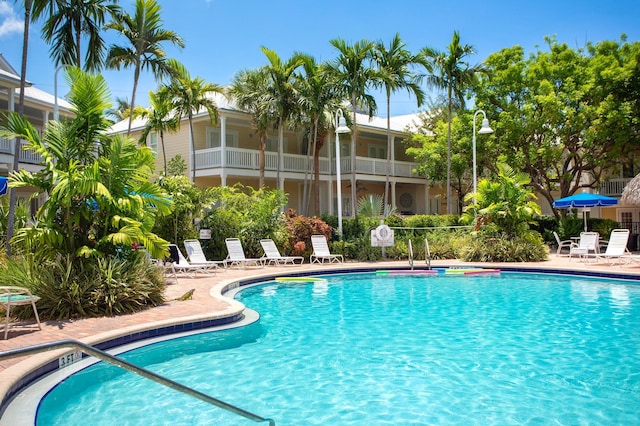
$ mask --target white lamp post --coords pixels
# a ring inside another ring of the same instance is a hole
[[[59,109],[58,105],[57,86],[57,77],[58,73],[61,69],[70,66],[66,64],[62,64],[56,68],[54,75],[54,104],[53,119],[57,121],[59,120]]]
[[[347,127],[345,118],[341,109],[337,109],[335,120],[336,125],[335,132],[335,148],[336,170],[337,205],[338,225],[338,232],[341,238],[342,236],[342,202],[341,179],[340,152],[339,134],[350,133],[349,127]]]
[[[485,113],[483,110],[477,110],[473,116],[473,136],[472,140],[473,162],[473,190],[474,194],[477,192],[477,185],[476,162],[476,118],[479,113],[482,113],[483,119],[481,129],[477,132],[480,134],[490,134],[494,131],[489,127],[489,123]],[[476,197],[474,196],[474,204],[476,204]]]

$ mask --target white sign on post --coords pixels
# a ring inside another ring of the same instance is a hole
[[[201,229],[200,232],[200,239],[211,239],[211,230],[209,229]]]
[[[379,226],[375,229],[371,231],[371,245],[374,247],[388,247],[394,245],[394,231],[389,228],[388,226],[383,224]]]

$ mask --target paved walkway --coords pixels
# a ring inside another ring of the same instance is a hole
[[[350,262],[344,264],[290,266],[224,270],[213,276],[197,278],[179,278],[178,282],[167,286],[166,295],[167,302],[162,305],[133,314],[114,317],[106,317],[59,321],[43,321],[41,331],[32,323],[10,326],[8,340],[0,340],[0,352],[27,346],[65,339],[74,339],[89,344],[94,344],[132,333],[178,323],[229,316],[242,310],[242,306],[239,302],[221,297],[220,292],[232,282],[250,277],[260,276],[269,277],[307,271],[326,271],[340,269],[347,269],[355,271],[360,268],[379,269],[394,267],[408,268],[407,260],[395,262],[374,262],[370,263]],[[587,263],[553,255],[550,260],[544,262],[526,263],[473,263],[473,265],[491,268],[509,267],[582,271],[616,273],[640,277],[640,262],[627,265],[611,265]],[[52,359],[58,358],[58,353],[51,352],[27,358],[17,358],[0,362],[0,400],[2,400],[8,386],[24,374]],[[453,260],[431,262],[433,267],[446,265],[457,266],[466,264]],[[175,300],[191,289],[195,289],[192,299],[183,301]],[[425,267],[425,261],[415,261],[415,267]]]

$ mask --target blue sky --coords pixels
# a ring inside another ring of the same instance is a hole
[[[640,40],[640,0],[581,0],[554,0],[520,1],[516,0],[458,1],[405,0],[299,1],[272,0],[268,2],[252,0],[162,0],[162,12],[165,28],[175,31],[185,39],[186,47],[181,50],[166,46],[167,53],[185,64],[192,74],[222,85],[230,83],[235,73],[245,68],[256,68],[267,63],[260,49],[263,45],[274,50],[285,60],[295,51],[310,54],[320,61],[336,58],[336,52],[329,42],[333,38],[342,38],[351,43],[364,38],[388,43],[397,31],[412,52],[427,46],[445,51],[455,29],[459,31],[463,43],[473,45],[478,52],[470,61],[476,63],[503,48],[521,44],[530,53],[538,46],[545,48],[544,37],[555,35],[557,40],[577,48],[589,41],[618,40],[622,33],[627,34],[629,42]],[[0,1],[0,51],[19,73],[22,41],[22,2]],[[40,22],[32,26],[27,73],[27,78],[40,89],[53,93],[55,67],[49,58],[49,48],[40,38]],[[130,70],[104,72],[113,96],[130,99],[133,76]],[[419,111],[414,99],[403,93],[392,96],[391,115],[407,114]],[[157,89],[151,74],[142,75],[137,95],[138,103],[145,105],[148,91]],[[385,115],[384,96],[378,97],[379,115]],[[121,0],[120,4],[128,11],[132,11],[133,0]],[[66,91],[60,75],[58,93],[63,95]],[[115,35],[107,34],[108,43],[119,42]]]

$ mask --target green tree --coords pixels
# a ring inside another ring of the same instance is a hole
[[[277,182],[279,190],[283,190],[283,183],[280,179],[281,160],[284,141],[284,128],[294,113],[297,100],[296,99],[294,87],[294,74],[297,68],[302,65],[302,58],[300,54],[295,53],[293,56],[284,62],[276,52],[263,46],[261,50],[266,57],[269,63],[261,69],[265,73],[269,76],[269,91],[273,100],[277,115],[278,137]]]
[[[271,94],[268,82],[268,77],[264,69],[261,68],[256,70],[245,70],[240,72],[235,75],[231,85],[227,91],[228,95],[233,98],[238,106],[251,114],[256,136],[259,141],[259,189],[265,186],[264,176],[265,172],[265,155],[268,131],[272,124],[276,119],[276,100]]]
[[[175,71],[171,66],[166,57],[166,53],[162,47],[163,43],[168,42],[180,47],[184,47],[184,41],[174,32],[162,28],[162,21],[160,15],[161,8],[156,0],[135,0],[135,12],[133,16],[125,13],[116,14],[114,21],[108,24],[107,28],[116,31],[126,39],[126,46],[111,45],[106,60],[107,67],[119,70],[123,68],[133,68],[134,78],[130,108],[131,112],[129,118],[128,133],[130,133],[135,103],[136,92],[141,71],[149,68],[157,80],[173,75]]]
[[[446,195],[447,201],[447,214],[451,214],[451,130],[451,125],[454,108],[459,107],[464,109],[465,102],[464,97],[467,90],[475,85],[477,74],[484,69],[479,65],[470,65],[466,60],[468,56],[475,54],[473,46],[467,44],[461,45],[459,31],[454,31],[452,40],[445,53],[429,47],[423,48],[420,53],[426,62],[430,64],[430,68],[434,73],[427,75],[427,82],[430,86],[445,90],[447,94],[447,106],[449,127],[448,132],[447,167]]]
[[[84,61],[84,69],[91,71],[96,71],[101,69],[104,63],[106,46],[101,34],[108,18],[120,13],[120,9],[117,5],[117,0],[51,0],[43,3],[44,7],[34,7],[34,16],[38,17],[47,12],[49,13],[42,29],[43,38],[50,46],[50,55],[56,65],[70,65],[82,67],[82,52],[81,43],[84,36],[88,41]]]
[[[202,217],[204,213],[203,208],[209,205],[211,201],[211,196],[210,192],[199,188],[186,176],[182,175],[175,175],[173,176],[160,176],[157,183],[171,198],[174,204],[174,208],[171,214],[162,217],[157,220],[154,229],[157,234],[168,241],[179,242],[197,237],[196,230],[193,224],[195,217]]]
[[[391,94],[404,89],[415,96],[418,108],[422,105],[424,100],[424,93],[420,86],[420,77],[411,68],[419,63],[430,70],[431,63],[424,61],[423,55],[414,55],[406,49],[406,45],[401,39],[397,32],[388,47],[381,41],[375,44],[373,52],[373,60],[379,71],[378,79],[375,84],[384,88],[386,97],[387,121],[387,158],[384,201],[383,206],[387,207],[389,203],[389,181],[390,177],[392,140],[390,127],[391,111],[390,102]]]
[[[451,186],[456,193],[458,201],[458,211],[462,211],[464,203],[464,197],[472,188],[472,149],[471,136],[468,131],[472,119],[466,114],[453,117],[451,124],[451,136],[452,142],[451,147],[450,168],[447,167],[448,145],[448,132],[449,124],[447,119],[438,121],[429,129],[424,128],[405,139],[406,149],[407,154],[413,157],[419,164],[417,171],[421,176],[425,176],[430,182],[441,182],[445,180],[448,170],[450,174]],[[479,158],[482,158],[487,146],[484,144],[479,147]],[[482,163],[478,162],[480,169]]]
[[[140,116],[146,119],[145,127],[143,128],[140,139],[140,144],[145,146],[147,137],[152,130],[159,134],[161,143],[164,168],[164,174],[167,175],[167,163],[164,139],[164,132],[173,132],[177,130],[179,126],[180,115],[172,114],[172,104],[167,90],[159,90],[156,92],[149,92],[149,108],[140,112]]]
[[[502,234],[506,236],[515,238],[529,232],[530,225],[535,223],[534,217],[541,214],[541,209],[535,201],[536,196],[528,186],[531,180],[527,174],[516,172],[510,167],[504,164],[498,164],[498,176],[494,180],[484,179],[478,185],[478,193],[470,194],[466,197],[469,203],[463,215],[463,219],[470,223],[475,221],[476,229],[481,229],[484,233],[489,235]]]
[[[326,64],[318,64],[312,56],[303,55],[303,73],[297,73],[295,87],[298,94],[298,102],[299,112],[297,121],[302,125],[309,128],[307,139],[309,143],[307,153],[313,153],[314,191],[315,216],[320,215],[320,178],[319,165],[320,151],[324,145],[329,128],[333,122],[333,118],[342,100],[340,94],[336,89],[333,73],[329,71]],[[305,170],[305,182],[303,194],[302,214],[307,216],[311,191],[307,189],[306,168]]]
[[[340,52],[338,58],[331,62],[329,66],[334,74],[339,93],[350,101],[352,112],[352,123],[354,127],[351,133],[351,197],[353,208],[352,214],[356,216],[355,202],[357,202],[356,177],[356,113],[360,105],[365,106],[368,110],[370,118],[375,114],[377,107],[375,100],[368,92],[371,86],[378,77],[378,73],[371,65],[374,43],[365,39],[351,45],[342,39],[334,39],[329,42]]]
[[[191,168],[192,172],[192,181],[195,182],[196,166],[196,158],[193,123],[193,115],[202,109],[206,110],[212,123],[217,122],[218,116],[218,109],[215,101],[210,95],[217,93],[223,94],[224,91],[222,87],[213,83],[209,83],[199,77],[192,77],[186,68],[174,60],[170,61],[176,73],[174,77],[166,88],[167,93],[172,105],[172,108],[178,117],[187,117],[189,122],[191,150],[192,154]]]
[[[153,155],[147,148],[138,148],[135,142],[121,135],[113,137],[107,136],[108,121],[104,119],[103,112],[108,106],[109,93],[103,77],[99,75],[89,75],[76,68],[68,69],[68,83],[71,89],[69,100],[76,118],[64,122],[50,121],[41,138],[32,124],[18,114],[9,114],[7,125],[0,129],[0,135],[10,138],[17,137],[26,140],[27,147],[43,157],[43,170],[33,173],[24,169],[12,172],[9,186],[35,188],[36,195],[45,194],[46,199],[36,216],[36,225],[20,229],[13,239],[44,258],[51,259],[60,254],[70,255],[74,258],[87,257],[116,256],[120,248],[138,244],[146,246],[152,255],[159,256],[167,251],[167,243],[151,232],[155,216],[170,213],[173,204],[159,188],[148,181],[152,173]]]
[[[597,187],[604,171],[614,168],[627,159],[629,150],[638,148],[638,118],[633,109],[634,101],[629,95],[635,73],[637,82],[637,60],[640,43],[604,42],[588,46],[589,52],[574,49],[547,37],[548,50],[538,50],[526,58],[521,46],[507,48],[489,56],[486,61],[488,72],[480,81],[476,99],[489,115],[499,117],[495,124],[500,135],[494,156],[531,176],[531,186],[551,205],[558,190],[560,198],[570,195],[585,187]]]

